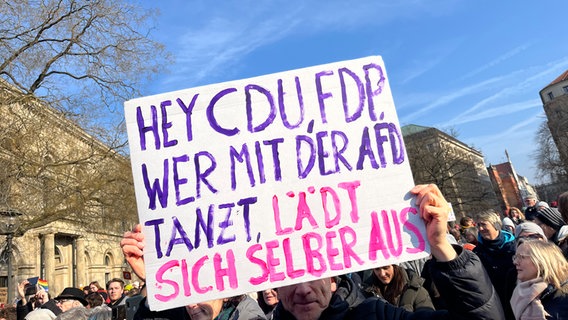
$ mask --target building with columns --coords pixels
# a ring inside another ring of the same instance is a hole
[[[122,278],[129,269],[125,263],[119,244],[121,234],[93,232],[95,230],[86,230],[72,223],[62,222],[55,222],[48,226],[30,230],[22,236],[15,239],[13,247],[13,271],[15,283],[25,279],[37,276],[48,281],[50,293],[57,294],[67,287],[82,287],[87,285],[92,281],[97,281],[102,285],[112,278]],[[6,283],[6,272],[4,263],[0,272],[3,282]]]
[[[124,278],[130,271],[123,257],[119,244],[123,232],[131,228],[137,221],[136,206],[129,159],[110,146],[98,140],[87,133],[73,121],[36,99],[25,96],[15,97],[13,91],[3,90],[6,84],[0,83],[0,190],[0,211],[14,210],[20,213],[21,226],[13,238],[11,252],[12,278],[8,279],[7,246],[5,237],[0,236],[0,287],[8,287],[9,281],[14,290],[10,296],[17,297],[17,284],[24,279],[36,277],[47,280],[52,296],[58,295],[65,287],[84,287],[94,280],[103,285],[112,277]]]

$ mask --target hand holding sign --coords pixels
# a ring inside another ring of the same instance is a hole
[[[430,243],[432,255],[439,261],[449,261],[455,258],[457,255],[448,241],[446,235],[448,215],[450,208],[447,202],[436,185],[431,184],[427,185],[417,185],[410,192],[416,195],[416,205],[419,206],[422,219],[426,222],[426,230],[429,243]]]
[[[144,268],[143,250],[144,248],[144,236],[141,232],[143,227],[139,224],[138,224],[130,231],[125,232],[123,238],[120,242],[121,247],[124,255],[127,261],[133,270],[133,271],[141,280],[145,280],[146,276]]]
[[[429,256],[424,226],[408,194],[413,181],[382,57],[375,56],[189,89],[130,100],[124,104],[140,225],[123,240],[123,249],[135,272],[146,279],[151,310],[160,310],[333,276]],[[145,247],[143,260],[140,234],[144,231]]]

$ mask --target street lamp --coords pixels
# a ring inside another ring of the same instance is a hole
[[[7,261],[8,275],[7,273],[8,283],[8,291],[7,300],[8,304],[11,304],[13,299],[13,292],[14,290],[12,278],[12,242],[13,236],[16,232],[20,226],[19,216],[21,216],[20,212],[10,209],[5,209],[0,211],[0,235],[6,235],[6,240],[7,244],[5,253]]]

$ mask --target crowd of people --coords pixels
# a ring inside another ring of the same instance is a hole
[[[88,319],[99,320],[126,319],[126,299],[139,295],[139,281],[127,285],[121,278],[115,278],[108,281],[103,289],[96,280],[82,288],[67,287],[54,298],[45,288],[36,284],[31,284],[28,280],[24,280],[19,283],[17,289],[19,298],[15,305],[4,308],[0,314],[0,319],[13,320],[47,320],[60,319],[67,320]]]
[[[160,311],[151,311],[148,305],[145,287],[126,283],[121,279],[111,279],[104,288],[95,281],[84,288],[66,288],[53,299],[46,291],[39,290],[32,296],[25,294],[26,280],[17,287],[20,298],[13,311],[13,319],[23,320],[46,319],[171,319],[212,320],[291,319],[302,320],[333,319],[503,319],[507,320],[532,319],[568,319],[568,192],[561,194],[556,207],[528,196],[525,210],[513,207],[502,213],[492,210],[465,215],[458,223],[448,222],[449,205],[435,185],[421,185],[411,189],[426,225],[426,234],[431,247],[431,257],[399,264],[392,264],[360,272],[277,288]],[[144,266],[144,237],[138,224],[133,230],[126,232],[120,244],[125,257],[138,278],[144,280],[146,276]]]

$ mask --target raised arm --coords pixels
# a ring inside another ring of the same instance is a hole
[[[427,185],[417,185],[410,192],[416,195],[416,203],[420,210],[421,215],[426,224],[426,230],[428,239],[431,246],[431,254],[439,261],[449,261],[454,259],[458,256],[456,252],[448,241],[446,235],[448,216],[450,208],[447,202],[436,185],[431,184]]]
[[[144,237],[142,233],[142,226],[138,223],[132,230],[124,233],[123,238],[120,242],[121,247],[124,255],[127,261],[131,267],[133,271],[140,279],[145,281],[146,278],[145,271],[143,254],[143,250],[145,246]]]

